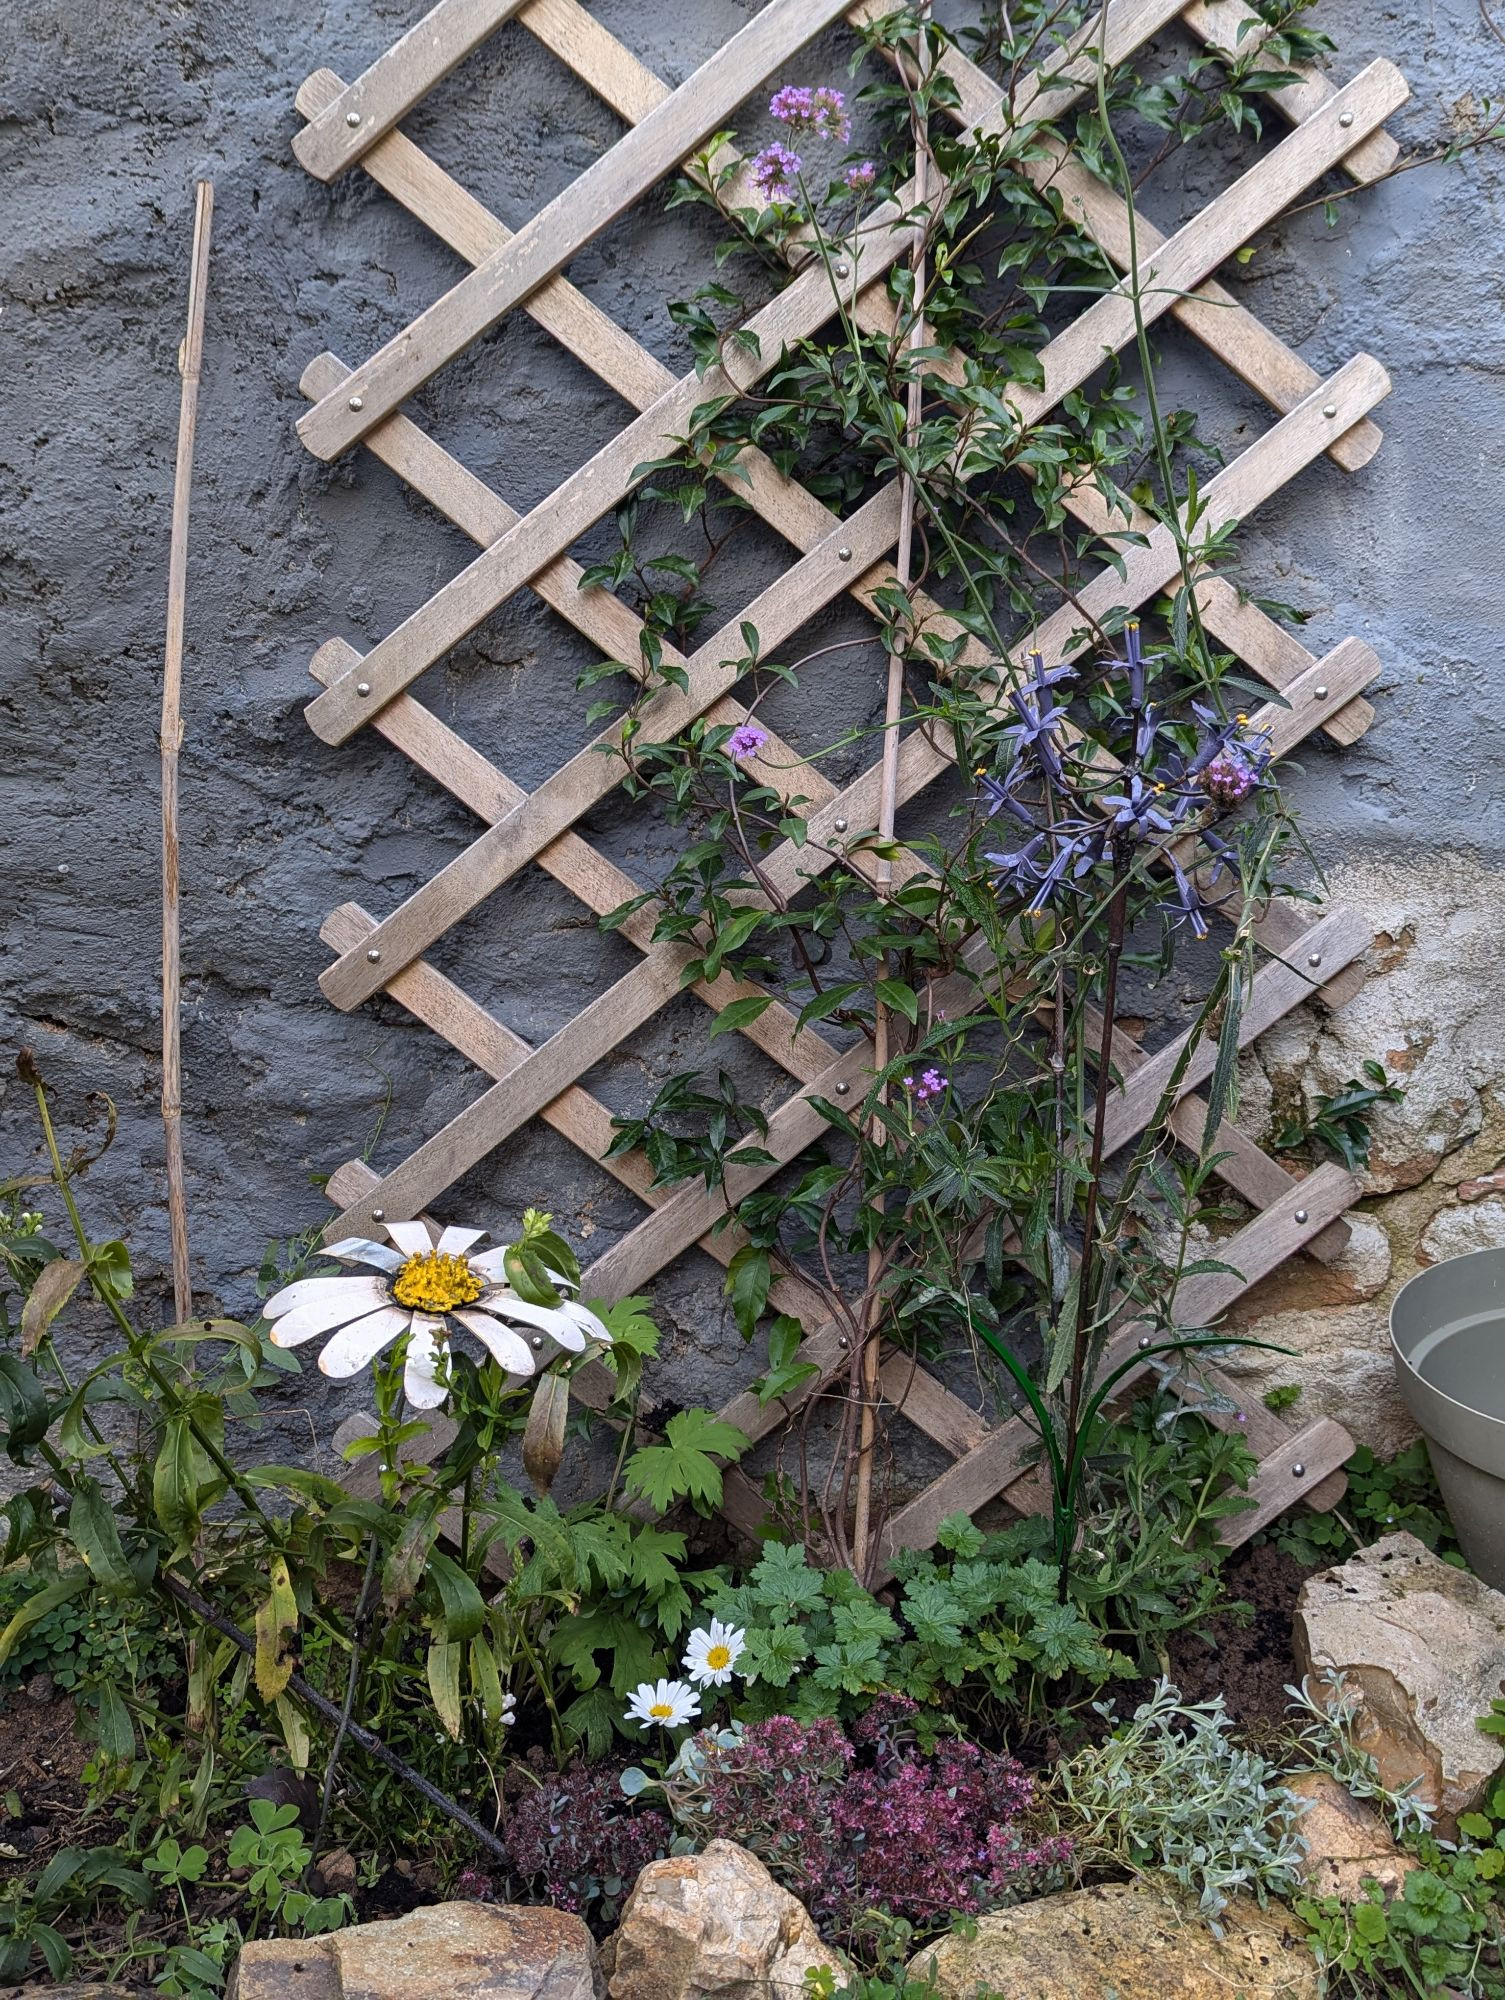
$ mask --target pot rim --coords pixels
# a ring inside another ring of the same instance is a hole
[[[1412,1290],[1436,1279],[1439,1274],[1477,1259],[1495,1259],[1505,1271],[1505,1246],[1487,1246],[1480,1249],[1459,1253],[1417,1272],[1402,1285],[1391,1302],[1387,1317],[1393,1358],[1398,1371],[1422,1388],[1429,1397],[1465,1415],[1476,1423],[1485,1423],[1505,1434],[1505,1419],[1449,1394],[1417,1369],[1401,1342],[1396,1329],[1397,1312]],[[1505,1296],[1501,1296],[1501,1317],[1505,1320]]]

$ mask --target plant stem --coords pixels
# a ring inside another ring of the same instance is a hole
[[[311,1859],[316,1860],[321,1850],[332,1801],[339,1760],[345,1737],[349,1731],[360,1677],[364,1664],[364,1650],[369,1621],[370,1596],[375,1578],[379,1548],[376,1536],[368,1537],[367,1560],[363,1582],[352,1625],[352,1642],[343,1703],[325,1768],[318,1821],[311,1849]]]

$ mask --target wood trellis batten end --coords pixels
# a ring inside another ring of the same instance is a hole
[[[818,331],[833,311],[826,271],[808,263],[750,323],[760,343],[681,380],[572,284],[565,272],[574,253],[642,198],[830,22],[876,19],[882,0],[772,0],[677,90],[655,76],[576,0],[442,0],[350,84],[321,68],[299,90],[298,159],[323,181],[358,167],[473,269],[378,354],[354,366],[326,351],[303,370],[305,444],[326,459],[358,442],[477,544],[475,559],[368,654],[334,637],[314,655],[310,727],[333,744],[369,727],[476,816],[477,839],[386,918],[345,903],[320,932],[336,954],[320,985],[344,1009],[383,992],[472,1063],[486,1084],[474,1102],[385,1173],[350,1161],[329,1182],[338,1233],[369,1228],[377,1213],[416,1215],[533,1118],[555,1129],[639,1199],[649,1213],[585,1273],[587,1291],[613,1297],[641,1287],[695,1244],[725,1266],[743,1240],[719,1191],[656,1188],[640,1156],[607,1159],[613,1120],[579,1079],[678,992],[687,949],[654,940],[651,910],[621,927],[640,962],[541,1047],[531,1047],[426,956],[513,873],[537,865],[600,917],[641,889],[576,830],[584,812],[616,782],[614,761],[587,751],[528,794],[411,692],[426,668],[516,592],[530,589],[607,659],[635,660],[643,627],[627,605],[583,581],[570,547],[631,491],[637,466],[671,449],[697,403],[749,389],[784,348]],[[1168,235],[1063,150],[1037,169],[1119,272],[1139,257],[1143,317],[1169,317],[1266,402],[1273,423],[1202,490],[1209,527],[1240,522],[1321,456],[1356,473],[1382,442],[1371,413],[1391,388],[1380,362],[1357,354],[1324,379],[1218,282],[1229,255],[1331,171],[1368,181],[1390,171],[1398,151],[1383,122],[1408,95],[1401,72],[1381,58],[1345,84],[1298,65],[1265,92],[1292,131],[1200,212]],[[470,471],[399,407],[406,396],[512,309],[523,311],[625,400],[630,416],[619,434],[525,514]],[[525,226],[511,231],[401,128],[441,79],[509,20],[530,34],[627,123],[627,133]],[[845,519],[755,449],[731,473],[740,495],[793,552],[790,567],[722,632],[684,658],[665,648],[688,685],[653,697],[655,731],[746,718],[723,670],[745,617],[769,649],[843,594],[872,611],[895,578],[898,490],[883,489]],[[944,1516],[1002,1500],[1021,1513],[1045,1504],[1030,1433],[1018,1417],[992,1425],[925,1368],[896,1353],[883,1361],[882,1394],[949,1459],[942,1475],[895,1507],[883,1529],[882,1559],[931,1543]],[[1299,1178],[1228,1122],[1215,1138],[1219,1176],[1249,1204],[1252,1217],[1220,1251],[1229,1273],[1188,1281],[1175,1301],[1178,1324],[1206,1326],[1291,1254],[1337,1255],[1357,1184],[1336,1166]],[[1223,577],[1196,586],[1207,631],[1273,692],[1257,719],[1282,757],[1315,732],[1349,745],[1371,724],[1375,653],[1349,637],[1319,659]],[[1294,1428],[1208,1368],[1215,1422],[1239,1425],[1259,1460],[1250,1509],[1225,1523],[1225,1539],[1241,1541],[1296,1501],[1333,1505],[1353,1442],[1327,1418]],[[1355,912],[1330,908],[1315,924],[1294,905],[1274,905],[1256,929],[1262,953],[1242,1026],[1246,1044],[1314,993],[1335,1004],[1360,967],[1370,928]],[[1214,51],[1245,53],[1269,31],[1243,0],[1115,0],[1050,73],[1024,86],[1036,117],[1056,116],[1091,84],[1097,37],[1116,62],[1177,21]],[[867,1051],[842,1051],[776,1001],[742,1031],[791,1079],[792,1093],[770,1114],[769,1165],[744,1171],[735,1195],[767,1179],[826,1129],[812,1099],[864,1088]],[[1097,490],[1078,487],[1065,504],[1086,531],[1129,536],[1122,558],[1032,637],[1048,653],[1065,652],[1083,620],[1150,603],[1178,574],[1174,538],[1138,510],[1111,520]],[[790,890],[875,820],[878,765],[840,787],[775,738],[759,777],[805,798],[811,845],[770,856],[770,878]],[[1123,286],[1098,298],[1043,349],[1044,387],[1018,388],[1021,410],[1037,419],[1135,337],[1132,305]],[[844,1338],[815,1289],[788,1272],[775,1278],[772,1306],[799,1319],[817,1376],[800,1397],[765,1405],[744,1391],[720,1413],[757,1441],[850,1365]],[[851,315],[869,332],[894,325],[884,277],[913,240],[902,191],[844,250]],[[1179,1050],[1146,1054],[1120,1036],[1109,1137],[1127,1144],[1150,1118]],[[958,128],[984,135],[1012,114],[998,84],[954,49],[945,55]],[[917,731],[900,744],[900,799],[909,801],[952,767],[948,752]],[[1200,1147],[1209,1060],[1196,1055],[1171,1122],[1181,1144]],[[725,1512],[751,1534],[764,1518],[759,1493],[735,1467],[726,1474]],[[981,649],[922,593],[916,616],[975,665]],[[723,977],[690,988],[713,1012],[758,990]],[[604,1407],[610,1379],[590,1368],[575,1379],[583,1400]],[[898,882],[923,866],[906,850],[893,867]],[[1127,1328],[1114,1352],[1132,1362],[1137,1331]]]

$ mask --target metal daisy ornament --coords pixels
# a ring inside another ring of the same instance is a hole
[[[570,1353],[611,1345],[611,1332],[597,1315],[568,1294],[578,1289],[578,1268],[568,1246],[549,1228],[550,1217],[529,1210],[519,1242],[476,1250],[489,1233],[483,1229],[451,1226],[435,1236],[418,1220],[382,1224],[389,1243],[351,1237],[326,1247],[323,1253],[344,1264],[372,1266],[372,1273],[299,1279],[270,1297],[263,1308],[273,1344],[287,1348],[329,1334],[319,1356],[320,1371],[339,1380],[358,1374],[396,1341],[405,1338],[404,1389],[409,1403],[420,1409],[437,1408],[448,1396],[448,1355],[456,1333],[469,1333],[510,1376],[529,1377],[537,1371],[545,1336]]]

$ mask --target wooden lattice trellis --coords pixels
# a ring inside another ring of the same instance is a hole
[[[773,0],[677,90],[664,85],[575,0],[444,0],[352,84],[320,69],[299,90],[298,158],[323,180],[358,165],[474,269],[360,367],[323,353],[304,373],[303,441],[325,459],[359,442],[468,535],[482,553],[365,657],[338,638],[318,650],[309,724],[332,744],[370,726],[478,816],[485,831],[387,918],[344,904],[321,930],[338,955],[320,984],[346,1010],[383,991],[493,1079],[475,1101],[384,1175],[351,1161],[330,1180],[339,1235],[422,1210],[528,1121],[540,1116],[636,1195],[650,1212],[584,1273],[586,1295],[635,1291],[695,1244],[725,1265],[744,1240],[723,1214],[825,1129],[812,1098],[860,1094],[869,1048],[840,1049],[776,1001],[741,1031],[798,1086],[771,1116],[763,1145],[776,1164],[734,1170],[727,1191],[653,1188],[641,1157],[604,1158],[613,1136],[610,1112],[577,1081],[676,994],[691,948],[654,940],[651,905],[621,927],[642,960],[543,1045],[531,1047],[423,955],[518,870],[537,864],[599,916],[632,899],[641,886],[573,830],[622,775],[611,726],[529,795],[407,691],[424,671],[520,588],[529,587],[608,659],[639,659],[640,620],[605,590],[585,589],[568,549],[629,492],[636,468],[671,449],[698,403],[751,388],[788,344],[815,333],[833,313],[828,272],[809,262],[748,323],[759,340],[680,380],[561,275],[574,254],[705,144],[743,102],[827,26],[878,18],[883,0]],[[1332,170],[1374,179],[1397,157],[1383,123],[1409,94],[1399,71],[1381,59],[1340,89],[1313,71],[1268,93],[1293,130],[1173,235],[1137,217],[1143,315],[1170,315],[1275,410],[1278,420],[1203,490],[1206,531],[1242,519],[1323,453],[1348,472],[1368,462],[1381,439],[1368,414],[1389,390],[1384,368],[1359,354],[1325,381],[1217,283],[1215,270],[1262,226]],[[627,134],[521,230],[512,233],[400,129],[400,121],[481,41],[514,17],[627,123]],[[524,311],[638,412],[611,442],[521,516],[399,409],[403,399],[515,307]],[[746,713],[724,687],[746,618],[770,652],[843,592],[872,610],[899,530],[898,484],[880,490],[845,519],[752,449],[741,456],[737,492],[797,553],[788,570],[689,657],[664,654],[688,682],[653,694],[640,726],[661,741],[699,717],[734,724]],[[1357,1183],[1334,1165],[1298,1180],[1230,1123],[1218,1131],[1219,1173],[1257,1212],[1219,1254],[1237,1274],[1192,1278],[1175,1301],[1180,1323],[1205,1324],[1296,1250],[1336,1255]],[[930,1542],[942,1517],[1002,1497],[1021,1510],[1043,1504],[1021,1421],[992,1425],[921,1366],[894,1354],[881,1369],[884,1395],[953,1460],[948,1469],[886,1522],[884,1552]],[[1379,669],[1371,648],[1349,637],[1320,660],[1221,578],[1197,589],[1206,628],[1280,696],[1253,719],[1283,755],[1315,730],[1351,744],[1373,719],[1363,691]],[[1246,1044],[1314,992],[1337,998],[1370,934],[1355,912],[1332,908],[1317,923],[1278,903],[1255,926],[1263,952],[1241,1028]],[[1174,537],[1147,517],[1111,518],[1097,491],[1079,487],[1067,503],[1087,529],[1143,537],[1031,636],[1048,658],[1066,654],[1083,619],[1145,604],[1178,575]],[[1242,1540],[1297,1499],[1331,1505],[1352,1440],[1326,1418],[1294,1431],[1256,1402],[1243,1415],[1259,1463],[1253,1510],[1233,1518],[1228,1535]],[[776,849],[764,867],[785,895],[877,821],[879,765],[839,788],[774,737],[757,778],[808,802],[809,845]],[[1134,337],[1133,307],[1123,287],[1101,296],[1042,350],[1043,385],[1013,392],[1024,420],[1037,421]],[[1013,98],[955,50],[945,56],[959,126],[981,136],[1024,114],[1054,119],[1088,86],[1096,62],[1084,46]],[[1213,50],[1247,52],[1264,28],[1240,0],[1111,0],[1102,41],[1115,63],[1177,19]],[[914,240],[907,190],[841,248],[834,268],[863,327],[892,327],[883,278]],[[1032,165],[1121,271],[1130,261],[1130,217],[1119,195],[1060,151]],[[1121,1038],[1109,1150],[1142,1131],[1178,1058],[1178,1043],[1149,1056]],[[816,1290],[787,1274],[775,1280],[772,1305],[802,1322],[814,1393],[849,1361]],[[899,747],[899,800],[911,800],[948,767],[948,748],[916,730]],[[1198,1145],[1206,1113],[1195,1092],[1213,1065],[1209,1048],[1194,1053],[1173,1123],[1180,1139]],[[791,1406],[741,1394],[721,1413],[756,1440],[786,1421]],[[728,1472],[725,1510],[750,1529],[764,1512],[752,1485]],[[689,989],[716,1010],[760,990],[724,976]],[[918,599],[928,630],[964,637],[936,603]],[[586,1401],[604,1401],[606,1377],[586,1369],[575,1380]],[[746,165],[737,166],[719,199],[747,202]],[[892,868],[899,883],[923,865],[907,852]],[[1114,1353],[1133,1355],[1132,1327]]]

